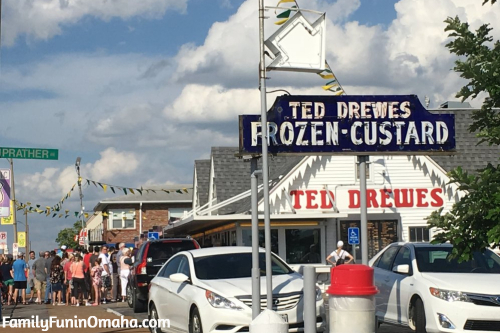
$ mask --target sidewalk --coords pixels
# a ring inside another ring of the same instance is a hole
[[[5,317],[11,317],[10,320],[2,325],[0,320],[0,331],[3,333],[38,333],[43,332],[40,321],[38,327],[34,327],[38,315],[38,321],[47,320],[51,317],[54,317],[52,327],[48,329],[48,332],[63,332],[68,333],[69,328],[72,333],[77,332],[87,333],[110,332],[120,332],[143,333],[149,332],[149,328],[126,328],[128,327],[117,328],[113,326],[120,325],[121,318],[112,312],[108,312],[105,307],[99,306],[81,306],[77,307],[69,306],[58,306],[48,305],[28,304],[30,305],[3,306],[1,314]],[[94,322],[97,324],[97,320],[104,319],[110,319],[112,325],[103,328],[97,327],[93,328],[89,327],[84,327],[76,321],[91,318],[90,325]],[[20,324],[19,319],[26,319],[30,320],[31,328],[23,327],[14,328],[10,325]],[[69,325],[73,322],[81,327],[72,328]],[[128,316],[123,319],[134,319]],[[58,328],[57,325],[64,326]],[[142,324],[139,320],[138,325]],[[68,324],[65,324],[65,318]]]

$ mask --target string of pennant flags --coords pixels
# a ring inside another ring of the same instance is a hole
[[[183,194],[184,193],[188,193],[189,187],[183,188],[164,189],[134,188],[112,185],[88,179],[79,178],[78,182],[74,184],[62,199],[56,204],[52,206],[45,206],[38,204],[33,204],[30,202],[25,202],[15,201],[16,210],[24,210],[28,213],[32,213],[45,214],[48,218],[51,214],[53,218],[67,218],[73,215],[77,218],[81,212],[70,212],[70,210],[63,210],[62,207],[64,203],[71,195],[78,183],[87,185],[93,184],[96,187],[100,188],[105,192],[107,192],[108,187],[113,193],[122,192],[126,195],[130,194],[134,195],[137,193],[141,195],[144,193],[155,193],[159,192]],[[83,215],[86,220],[94,212],[84,212]],[[103,212],[103,216],[107,216],[107,214]]]
[[[322,72],[318,73],[321,78],[328,81],[326,84],[322,85],[323,90],[332,92],[335,95],[344,95],[345,91],[336,77],[333,72],[327,61],[325,61],[325,68]],[[294,5],[290,7],[285,6],[281,7],[284,11],[276,15],[277,21],[274,23],[277,25],[281,25],[288,21],[290,18],[292,11],[296,11],[299,7],[296,0],[280,0],[276,7],[280,7],[281,4],[289,3],[287,4],[293,3]]]

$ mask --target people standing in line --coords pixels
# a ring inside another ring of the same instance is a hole
[[[48,252],[40,251],[38,259],[34,262],[32,267],[34,274],[34,282],[37,295],[36,304],[42,304],[42,293],[46,293],[45,292],[47,285],[47,275],[45,269],[46,257],[46,253],[48,257]]]
[[[65,285],[65,292],[63,289],[63,293],[66,293],[65,298],[67,302],[65,302],[69,307],[69,305],[73,305],[75,304],[75,300],[72,296],[72,291],[74,287],[73,284],[72,276],[71,267],[74,261],[74,256],[67,252],[63,254],[63,257],[68,257],[62,261],[61,264],[63,268],[64,274],[64,281],[63,285]]]
[[[30,251],[29,253],[28,268],[28,280],[27,287],[28,285],[27,293],[30,292],[30,298],[27,302],[33,302],[33,297],[35,293],[35,289],[34,280],[35,279],[34,274],[33,265],[36,259],[35,256],[35,251]]]
[[[110,257],[110,259],[112,267],[112,281],[111,279],[112,287],[112,302],[117,301],[119,300],[118,295],[118,289],[120,284],[119,282],[120,280],[118,272],[119,270],[119,262],[117,261],[119,250],[118,250],[111,246],[110,250],[112,249]]]
[[[353,256],[343,249],[344,244],[341,240],[337,242],[337,249],[332,252],[326,259],[326,261],[330,263],[334,266],[337,266],[343,264],[348,264],[354,260]],[[348,258],[347,262],[346,258]]]
[[[71,266],[71,271],[73,282],[73,297],[75,300],[74,306],[80,306],[80,297],[85,301],[85,305],[87,306],[91,305],[88,300],[88,296],[87,287],[85,281],[85,274],[84,272],[86,268],[85,264],[80,255],[74,255],[74,261]]]
[[[22,304],[27,305],[26,298],[27,278],[26,273],[28,269],[26,263],[24,259],[24,253],[19,252],[17,257],[18,257],[16,261],[12,264],[12,274],[14,281],[14,294],[13,296],[14,300],[14,304],[17,304],[19,294],[21,294]]]
[[[107,300],[107,294],[108,290],[111,286],[111,282],[112,266],[109,258],[107,254],[108,250],[108,246],[104,245],[99,256],[101,260],[101,267],[103,268],[102,275],[102,296],[101,294],[103,304],[106,304]]]
[[[2,272],[3,279],[2,283],[7,289],[7,299],[6,304],[9,305],[14,301],[13,297],[14,281],[12,274],[12,259],[5,255],[3,259],[3,263],[0,267]]]
[[[61,265],[63,269],[63,272],[66,264],[69,260],[69,254],[66,250],[66,246],[64,245],[62,246],[61,247]],[[62,302],[66,304],[67,302],[67,293],[68,285],[66,284],[66,280],[63,279],[62,288]]]
[[[122,256],[120,258],[120,262],[119,266],[120,270],[120,276],[121,290],[122,302],[126,302],[126,290],[128,282],[128,277],[130,273],[130,266],[124,262],[129,257],[130,259],[131,251],[129,248],[124,247],[121,251],[122,252]]]
[[[50,281],[52,263],[54,259],[56,256],[56,252],[53,250],[49,252],[48,251],[46,252],[46,260],[45,265],[46,277],[46,287],[45,298],[44,300],[45,304],[51,304],[52,288],[52,284]],[[50,254],[48,255],[47,256],[47,252]]]
[[[102,278],[101,280],[103,269],[101,265],[101,258],[97,258],[97,260],[95,260],[94,265],[91,270],[91,273],[93,288],[95,292],[93,305],[96,306],[100,304],[101,296]]]
[[[58,305],[65,305],[62,300],[62,285],[64,281],[64,273],[63,269],[61,265],[61,258],[55,255],[51,263],[50,278],[51,287],[52,295],[52,305],[56,305],[58,299],[59,301]]]

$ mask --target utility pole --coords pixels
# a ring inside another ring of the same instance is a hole
[[[29,253],[31,249],[31,247],[29,239],[29,234],[28,217],[28,211],[26,207],[24,211],[25,215],[25,219],[26,235],[26,252],[28,256],[27,257],[29,260]]]
[[[75,164],[76,171],[77,171],[78,178],[78,182],[80,201],[80,217],[82,225],[82,230],[85,229],[84,221],[83,216],[84,207],[83,206],[83,202],[82,183],[82,179],[80,173],[80,169],[81,157],[77,157]]]
[[[10,193],[10,199],[12,203],[11,207],[10,207],[12,210],[11,215],[12,213],[13,225],[13,230],[14,236],[13,234],[14,243],[17,243],[17,221],[16,219],[15,194],[14,173],[13,158],[11,158],[10,161],[11,184]]]

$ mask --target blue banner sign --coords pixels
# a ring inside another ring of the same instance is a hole
[[[432,114],[423,107],[416,95],[361,95],[339,96],[294,96],[286,95],[277,98],[268,115],[268,136],[269,154],[300,154],[309,155],[344,153],[360,155],[389,154],[444,154],[449,155],[455,151],[455,127],[454,114]],[[262,134],[262,126],[259,115],[239,115],[240,135],[240,154],[261,154]]]

